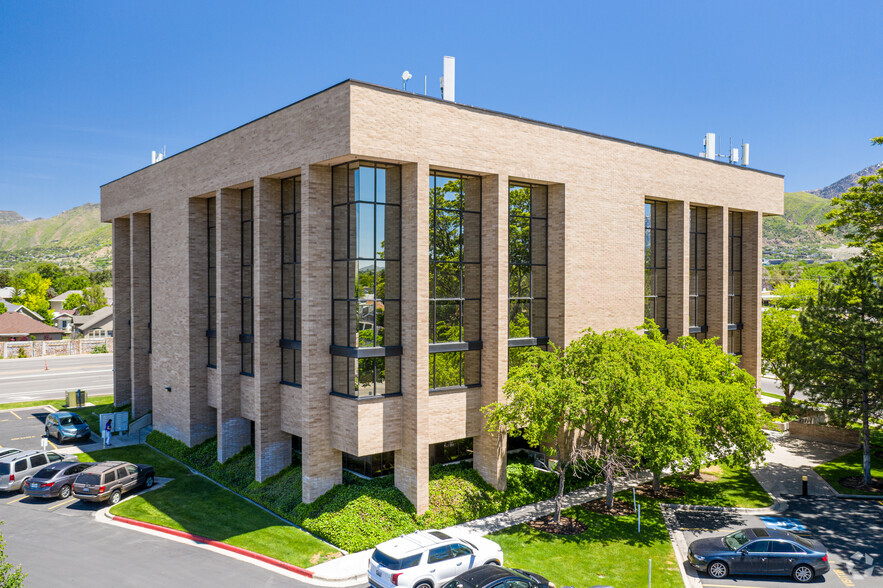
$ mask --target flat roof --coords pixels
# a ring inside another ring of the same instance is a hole
[[[418,99],[431,101],[455,107],[468,109],[477,112],[506,118],[559,130],[596,138],[654,150],[660,152],[692,158],[710,163],[781,178],[785,175],[749,167],[708,159],[704,157],[619,138],[520,116],[457,102],[446,101],[438,97],[422,95],[372,83],[350,78],[284,106],[190,147],[182,151],[164,158],[159,162],[145,166],[100,186],[104,187],[151,167],[161,164],[166,161],[247,126],[328,91],[345,84],[357,85],[373,89]]]

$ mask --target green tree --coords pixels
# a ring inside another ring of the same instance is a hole
[[[63,307],[64,310],[75,310],[85,305],[85,301],[80,293],[74,292],[67,296],[68,297],[64,300]]]
[[[763,372],[772,374],[780,381],[780,385],[785,397],[786,404],[792,402],[795,389],[792,383],[794,373],[800,366],[799,360],[791,351],[793,346],[801,335],[798,311],[773,307],[765,309],[762,318],[762,346],[761,355]]]
[[[768,425],[770,418],[758,397],[754,379],[744,370],[738,367],[738,358],[725,353],[712,339],[700,343],[690,336],[679,337],[676,345],[681,357],[680,365],[686,372],[686,392],[692,415],[692,422],[698,433],[704,459],[710,461],[723,459],[734,465],[748,465],[762,461],[764,455],[771,447],[762,430]]]
[[[869,420],[883,414],[883,290],[873,265],[867,260],[838,275],[839,279],[821,286],[817,301],[812,301],[800,317],[800,324],[804,335],[793,350],[801,365],[794,377],[794,383],[806,391],[813,400],[830,404],[829,413],[833,413],[835,420],[842,422],[858,417],[862,425],[863,475],[865,485],[871,484]]]
[[[13,286],[17,290],[17,294],[11,301],[25,306],[29,309],[39,314],[47,324],[51,324],[52,314],[49,302],[47,298],[47,293],[52,281],[37,273],[23,274],[19,273],[14,277]]]
[[[775,307],[785,309],[799,309],[804,308],[809,300],[815,298],[818,292],[818,280],[801,279],[794,283],[782,283],[775,286],[773,290],[774,294],[780,297],[773,302]]]
[[[554,469],[558,477],[558,489],[555,499],[555,522],[559,523],[566,473],[570,468],[583,466],[587,447],[586,438],[581,433],[585,424],[585,403],[579,386],[572,374],[566,352],[550,344],[549,352],[537,347],[530,348],[522,355],[520,364],[510,368],[509,377],[503,387],[506,401],[494,403],[482,409],[487,418],[487,431],[492,432],[506,431],[509,435],[521,435],[530,445],[542,447],[555,461]]]
[[[20,565],[16,566],[6,561],[5,546],[6,548],[6,540],[0,534],[0,585],[4,588],[19,588],[24,585],[24,581],[27,576],[22,570]]]
[[[5,304],[1,302],[0,303],[0,314],[3,314],[7,312],[7,308]]]
[[[0,270],[0,288],[4,288],[11,285],[12,276],[9,270]]]
[[[647,332],[646,345],[650,347],[649,364],[642,369],[654,371],[656,380],[654,385],[643,388],[644,395],[637,400],[637,423],[639,430],[636,439],[635,454],[641,464],[653,473],[653,492],[659,492],[662,471],[670,467],[675,470],[683,469],[702,460],[702,446],[698,428],[693,422],[692,408],[686,395],[687,371],[682,364],[680,349],[673,345],[667,345],[657,326],[651,321],[644,325]]]
[[[90,287],[83,291],[83,296],[82,296],[85,306],[85,307],[81,314],[90,315],[102,308],[107,306],[108,302],[102,287],[96,285]]]
[[[818,227],[821,231],[830,234],[838,230],[843,230],[850,246],[861,247],[865,256],[877,260],[877,263],[883,263],[883,167],[878,173],[860,178],[857,185],[852,187],[840,196],[832,199],[832,209],[825,215],[829,222]],[[883,145],[883,137],[871,138],[872,144]]]

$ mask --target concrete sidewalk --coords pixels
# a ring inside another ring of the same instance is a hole
[[[545,500],[491,516],[442,529],[444,531],[456,536],[471,535],[484,535],[496,532],[512,526],[528,522],[555,513],[555,500]],[[330,582],[350,582],[354,583],[366,581],[368,564],[373,548],[351,554],[308,568],[317,578]],[[602,498],[606,495],[605,485],[600,483],[564,495],[562,502],[563,509]],[[635,482],[640,485],[653,479],[651,474],[643,472],[636,477]],[[631,480],[621,480],[614,485],[615,492],[627,489]]]
[[[821,495],[832,496],[837,494],[813,469],[817,465],[837,458],[856,449],[843,446],[802,440],[785,435],[777,435],[773,440],[773,450],[767,455],[763,466],[751,469],[751,472],[765,490],[774,496],[791,495],[799,495],[802,491],[802,476],[808,476],[808,490],[810,495]]]

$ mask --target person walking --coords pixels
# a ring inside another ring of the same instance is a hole
[[[112,423],[112,419],[108,419],[105,426],[104,433],[104,442],[105,446],[110,446],[111,444]]]

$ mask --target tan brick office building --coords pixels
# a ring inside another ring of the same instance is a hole
[[[396,485],[423,511],[428,503],[428,466],[470,448],[477,471],[496,487],[504,486],[506,440],[484,433],[479,408],[499,398],[511,350],[552,341],[565,344],[587,326],[599,331],[639,325],[646,315],[655,318],[671,338],[685,334],[718,337],[752,375],[759,376],[762,216],[783,212],[783,181],[781,176],[349,80],[102,187],[102,219],[113,224],[116,339],[114,362],[116,403],[131,402],[136,417],[152,408],[156,428],[191,445],[218,435],[218,460],[225,460],[253,441],[256,452],[256,478],[262,481],[290,463],[293,447],[302,451],[304,500],[312,501],[342,479],[343,467],[394,472]]]

